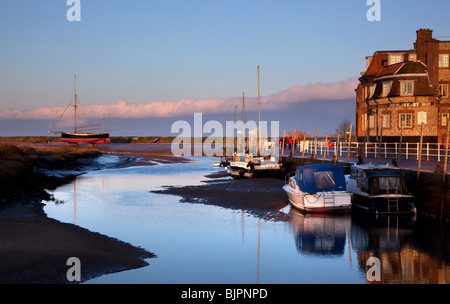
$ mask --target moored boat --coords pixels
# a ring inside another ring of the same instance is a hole
[[[406,179],[399,168],[388,165],[382,165],[364,164],[362,165],[353,165],[351,168],[351,174],[346,176],[347,190],[352,193],[354,197],[353,202],[353,206],[363,211],[379,214],[386,213],[415,213],[414,200],[414,196],[409,192]]]
[[[286,176],[286,183],[283,188],[288,196],[290,203],[296,208],[304,212],[346,212],[350,210],[352,205],[352,195],[346,189],[345,177],[343,168],[332,164],[312,164],[298,167],[294,174],[292,172]]]
[[[61,142],[64,142],[70,145],[77,145],[80,143],[88,143],[91,145],[95,145],[98,143],[110,143],[109,133],[104,132],[104,121],[105,117],[103,117],[103,132],[99,133],[89,132],[98,129],[96,125],[81,127],[77,127],[77,103],[76,80],[76,75],[74,78],[74,132],[62,132],[50,131],[50,133],[61,133]]]
[[[109,143],[110,141],[109,134],[107,133],[77,133],[75,132],[71,133],[65,132],[61,132],[61,141],[69,144],[84,143],[94,144],[101,143]]]

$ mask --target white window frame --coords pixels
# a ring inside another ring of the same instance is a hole
[[[441,125],[443,126],[447,126],[447,122],[449,117],[449,113],[442,113],[441,117],[442,117],[441,121]]]
[[[367,115],[365,112],[364,115],[363,113],[361,117],[362,119],[362,132],[365,132],[366,130],[367,125],[368,123],[367,119]]]
[[[372,84],[370,87],[370,93],[369,98],[372,98],[373,94],[374,95],[376,87],[376,84]]]
[[[391,128],[391,114],[389,113],[384,113],[386,114],[382,114],[382,125],[383,129],[387,129]]]
[[[448,88],[448,84],[440,84],[438,85],[439,91],[439,95],[443,97],[444,98],[445,98],[449,97]]]
[[[390,55],[389,56],[389,65],[394,65],[392,64],[400,63],[404,61],[403,56],[403,54],[392,54]]]
[[[449,54],[439,54],[439,68],[448,68],[449,66]]]
[[[405,128],[412,128],[412,113],[400,113],[399,116],[399,128],[401,128],[402,127],[402,121],[405,121],[405,124],[403,126]]]
[[[386,81],[382,83],[382,95],[383,97],[387,97],[391,90],[392,86],[392,81]]]
[[[374,129],[375,127],[375,115],[369,115],[369,121],[368,126],[369,124],[369,129]]]
[[[400,81],[400,95],[403,96],[413,96],[414,94],[414,80],[403,80],[405,81]]]

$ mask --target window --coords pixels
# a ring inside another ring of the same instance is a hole
[[[417,54],[409,54],[409,61],[416,61],[417,59]]]
[[[410,113],[401,113],[399,117],[399,128],[404,127],[412,127],[412,114]]]
[[[370,115],[369,118],[369,127],[370,129],[374,129],[375,127],[374,121],[375,123],[374,115]]]
[[[410,80],[412,81],[401,81],[400,84],[400,95],[403,96],[412,96],[414,92],[414,81]]]
[[[367,114],[362,114],[362,130],[363,132],[366,131],[367,123]]]
[[[385,128],[390,128],[391,126],[391,114],[383,114],[382,119],[382,127]]]
[[[369,191],[371,195],[376,195],[394,193],[396,192],[400,194],[408,194],[409,192],[407,186],[406,180],[404,178],[392,177],[374,177],[369,179],[369,184],[370,191]]]
[[[448,85],[446,84],[440,84],[439,87],[439,94],[440,96],[445,98],[448,97]]]
[[[442,126],[447,126],[448,119],[449,117],[449,113],[442,113]]]
[[[317,171],[319,172],[314,172],[315,184],[316,188],[318,189],[335,188],[334,172],[330,171]]]
[[[391,90],[392,85],[392,81],[387,81],[382,83],[382,88],[383,90],[382,95],[383,97],[387,97]]]
[[[370,98],[374,95],[376,86],[376,84],[372,84],[370,87],[370,94],[369,98]]]
[[[440,54],[439,57],[439,67],[445,67],[443,68],[447,67],[448,69],[449,65],[449,54]]]
[[[390,65],[391,65],[405,61],[403,59],[403,55],[401,54],[399,55],[390,55],[389,57]]]

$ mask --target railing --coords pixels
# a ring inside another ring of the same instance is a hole
[[[353,157],[395,159],[419,160],[420,156],[428,161],[432,161],[443,162],[445,158],[445,143],[422,143],[422,149],[420,149],[420,143],[412,143],[404,142],[400,147],[400,143],[392,143],[382,142],[381,144],[377,142],[351,142],[350,145],[346,142],[333,143],[331,149],[325,141],[318,141],[310,140],[303,143],[303,141],[296,144],[296,154],[301,153],[311,154],[331,156],[336,155],[342,157]]]

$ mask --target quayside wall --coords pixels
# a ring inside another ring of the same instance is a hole
[[[430,217],[447,221],[450,221],[450,177],[447,173],[444,187],[444,174],[435,172],[421,171],[419,175],[417,174],[418,170],[406,169],[400,169],[406,178],[410,192],[416,197],[415,203],[418,214],[424,215]],[[314,163],[334,163],[334,161],[318,159],[318,157],[315,161],[311,158],[283,157],[282,160],[286,174],[290,172],[295,171],[298,166]],[[336,164],[345,168],[346,173],[349,173],[350,169],[350,165],[341,160],[336,162]]]

